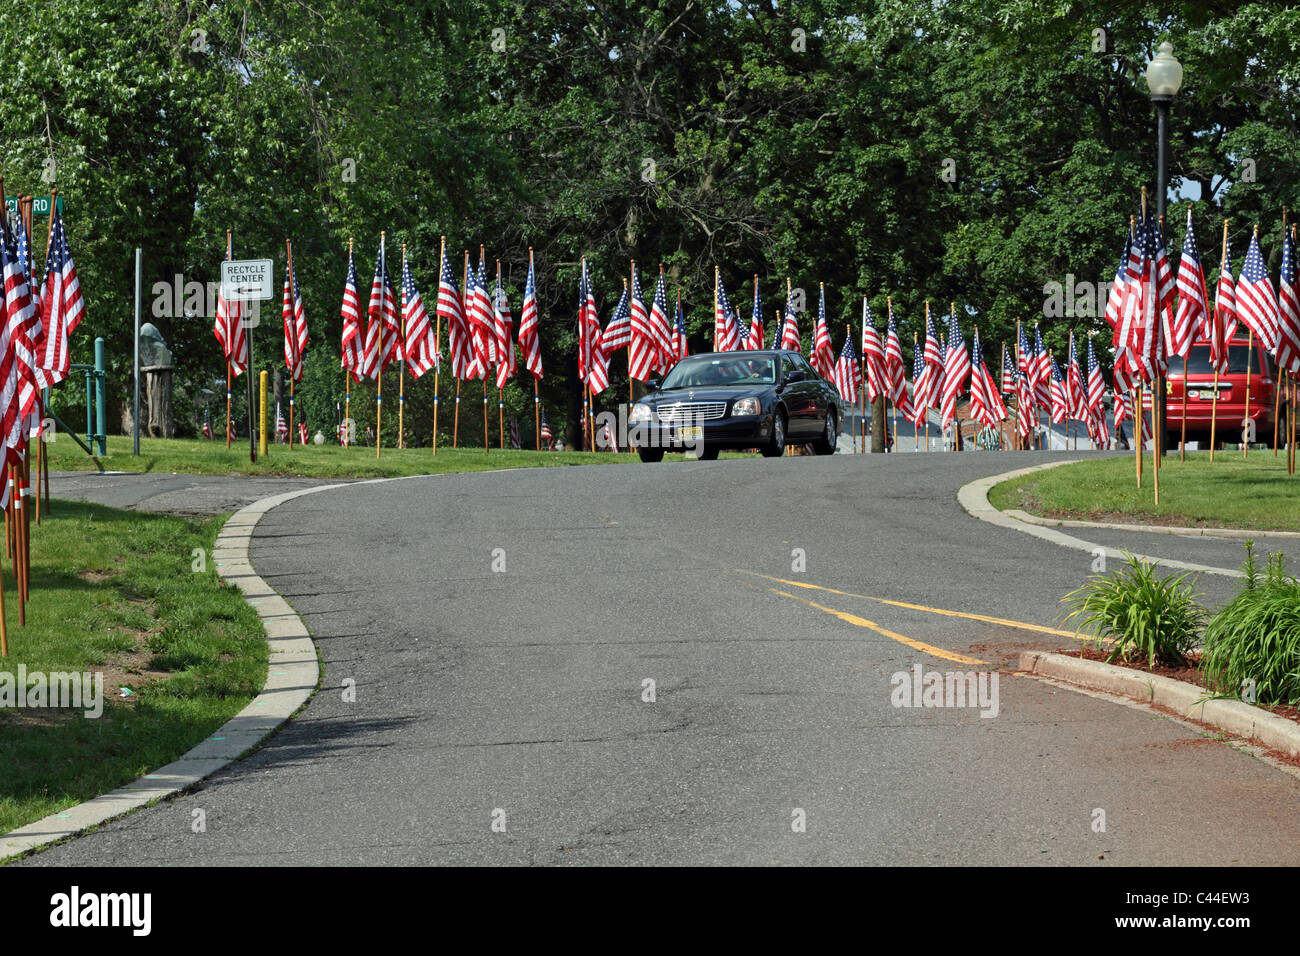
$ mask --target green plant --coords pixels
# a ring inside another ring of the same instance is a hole
[[[1156,573],[1157,565],[1127,554],[1125,566],[1114,572],[1097,576],[1062,599],[1071,609],[1064,619],[1065,623],[1075,622],[1076,633],[1090,627],[1096,640],[1113,640],[1114,646],[1107,660],[1147,657],[1149,668],[1157,663],[1173,665],[1186,664],[1188,651],[1195,645],[1197,632],[1204,622],[1206,611],[1195,601],[1198,596],[1187,573],[1165,577]]]
[[[1287,574],[1283,554],[1270,554],[1261,578],[1251,544],[1247,542],[1247,555],[1243,569],[1247,577],[1243,588],[1231,602],[1213,616],[1206,628],[1201,667],[1214,689],[1239,697],[1248,681],[1253,681],[1255,698],[1262,703],[1300,703],[1300,581]]]

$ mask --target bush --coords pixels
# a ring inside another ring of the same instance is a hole
[[[1107,662],[1146,656],[1149,668],[1156,664],[1181,665],[1187,663],[1187,653],[1195,644],[1198,630],[1204,622],[1206,612],[1196,602],[1197,595],[1187,573],[1163,578],[1156,573],[1157,565],[1126,554],[1127,564],[1116,572],[1098,576],[1062,599],[1071,609],[1064,622],[1075,621],[1077,633],[1086,627],[1093,628],[1093,636],[1099,640],[1111,639],[1115,644]]]
[[[1286,573],[1283,554],[1270,555],[1261,580],[1251,541],[1246,541],[1245,583],[1240,593],[1211,619],[1206,629],[1201,667],[1208,681],[1218,690],[1238,696],[1249,679],[1255,681],[1255,697],[1260,703],[1300,703],[1300,581]]]

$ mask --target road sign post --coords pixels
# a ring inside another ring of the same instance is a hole
[[[274,294],[273,264],[271,259],[254,260],[226,260],[221,262],[221,294],[227,301],[256,302],[271,300]],[[255,421],[256,402],[253,381],[254,359],[252,330],[258,323],[261,308],[255,305],[252,310],[253,318],[251,322],[241,314],[241,320],[244,324],[248,354],[248,367],[247,376],[250,461],[256,463],[258,454]]]

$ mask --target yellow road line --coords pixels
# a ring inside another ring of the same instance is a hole
[[[962,612],[847,592],[813,584],[777,578],[742,569],[736,569],[738,573],[746,574],[794,587],[821,591],[838,595],[874,601],[888,605],[947,616],[962,618],[1000,625],[1025,630],[1082,640],[1096,640],[1086,635],[1081,635],[1074,632],[1025,622],[968,612]]]
[[[773,588],[768,588],[771,592],[795,600],[832,615],[850,624],[870,629],[882,635],[926,654],[964,664],[981,664],[988,665],[989,662],[942,649],[907,637],[882,627],[874,622],[847,612],[839,611]]]

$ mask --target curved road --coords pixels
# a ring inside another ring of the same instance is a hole
[[[1070,637],[937,613],[947,609],[1051,627],[1060,620],[1059,598],[1088,576],[1090,556],[968,518],[954,499],[960,484],[1050,456],[908,454],[542,469],[361,484],[300,497],[272,510],[257,527],[253,565],[301,613],[321,648],[325,683],[308,708],[254,755],[207,780],[197,792],[157,805],[26,861],[26,865],[560,863],[1291,864],[1300,835],[1300,781],[1257,759],[1151,713],[1002,672],[994,707],[895,707],[895,673],[996,670],[1021,648],[1074,646]],[[1149,552],[1198,560],[1179,538],[1143,534]],[[1236,582],[1207,575],[1201,583],[1213,603],[1228,598]],[[1197,546],[1234,567],[1237,543]],[[206,810],[207,833],[191,832],[192,809]],[[1105,543],[1125,547],[1125,535],[1108,531]]]

